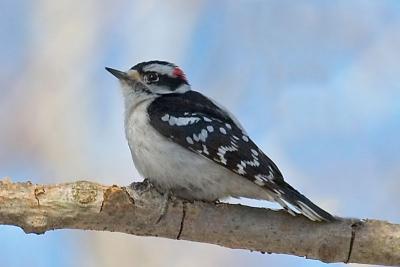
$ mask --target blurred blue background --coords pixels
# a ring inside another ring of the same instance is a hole
[[[99,1],[1,0],[0,8],[0,177],[9,176],[15,181],[30,180],[35,183],[52,183],[82,179],[94,180],[107,184],[128,184],[134,180],[141,180],[132,163],[123,130],[123,105],[117,81],[104,70],[105,66],[126,69],[141,61],[156,59],[174,62],[185,70],[193,88],[207,94],[232,110],[246,128],[253,139],[278,165],[289,182],[322,207],[340,216],[383,219],[400,224],[399,200],[400,176],[400,1],[260,1],[177,1]],[[51,232],[38,236],[24,234],[19,228],[0,226],[0,266],[223,266],[323,266],[320,262],[284,255],[267,255],[241,250],[232,250],[212,245],[155,238],[147,238],[115,233],[64,230]]]

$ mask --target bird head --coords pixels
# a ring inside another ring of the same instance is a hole
[[[140,95],[142,94],[147,95],[161,96],[162,95],[174,93],[184,93],[190,90],[190,86],[183,71],[180,68],[173,64],[165,61],[149,61],[140,63],[134,66],[126,72],[106,67],[106,70],[119,79],[126,93]]]

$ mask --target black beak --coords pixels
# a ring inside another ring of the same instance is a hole
[[[105,69],[117,78],[120,79],[127,80],[128,78],[128,76],[126,72],[121,71],[107,67],[105,67]]]

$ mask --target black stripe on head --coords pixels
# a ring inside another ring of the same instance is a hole
[[[182,78],[173,77],[163,74],[159,74],[159,79],[157,82],[151,83],[159,86],[164,86],[168,88],[172,91],[173,91],[177,90],[180,86],[184,84],[188,84],[187,81],[180,79]],[[144,74],[146,74],[145,72]]]

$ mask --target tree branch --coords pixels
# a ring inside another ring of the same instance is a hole
[[[374,220],[342,219],[334,223],[315,223],[301,216],[293,217],[285,212],[244,206],[218,203],[207,203],[198,201],[191,203],[175,198],[168,202],[166,214],[159,221],[164,198],[147,182],[133,184],[129,187],[107,186],[85,181],[53,185],[37,185],[30,183],[13,183],[8,180],[0,181],[0,224],[20,226],[26,233],[41,234],[48,230],[61,229],[77,229],[107,231],[114,231],[143,236],[155,236],[216,244],[231,248],[238,248],[270,253],[281,253],[302,256],[327,262],[345,262],[387,265],[400,265],[400,225]]]

